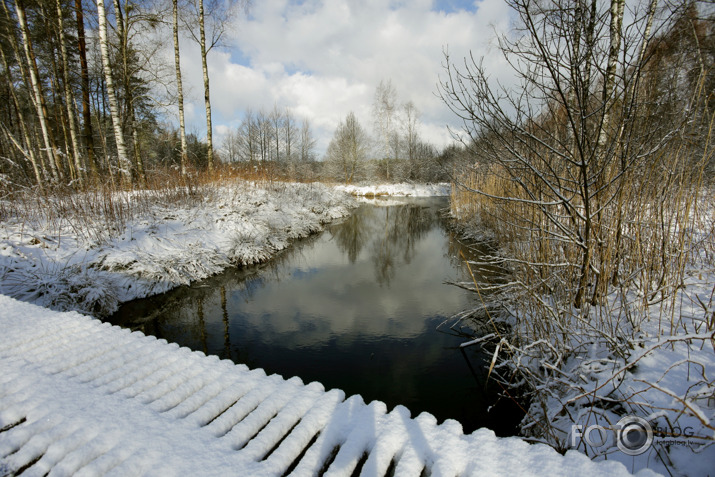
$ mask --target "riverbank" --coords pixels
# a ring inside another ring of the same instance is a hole
[[[244,265],[265,261],[297,239],[319,231],[325,224],[349,214],[356,203],[345,193],[321,184],[236,182],[202,185],[190,189],[174,188],[152,191],[70,194],[47,198],[27,197],[3,204],[0,225],[0,294],[59,311],[71,310],[95,316],[105,316],[115,311],[119,303],[156,294],[213,275],[232,265]]]
[[[493,257],[485,257],[486,262],[499,264],[513,272],[503,284],[479,283],[480,294],[491,313],[490,318],[473,324],[473,328],[491,334],[491,341],[475,333],[475,339],[465,345],[481,345],[493,353],[493,376],[507,386],[516,383],[532,402],[521,425],[523,436],[532,441],[547,443],[560,450],[577,449],[597,461],[622,461],[633,473],[646,468],[667,475],[709,475],[715,458],[715,311],[715,210],[704,201],[687,229],[672,228],[685,236],[685,258],[677,260],[677,247],[667,257],[669,266],[679,266],[679,284],[672,293],[665,286],[656,293],[646,293],[640,287],[639,275],[612,287],[607,295],[580,308],[558,301],[557,291],[547,294],[548,287],[527,286],[528,280],[521,276],[523,263],[513,263],[513,248],[529,246],[515,238],[510,244],[496,228],[484,230],[490,219],[473,211],[465,215],[460,231],[471,240],[501,240]],[[508,323],[511,336],[499,336],[489,319]],[[478,309],[471,316],[484,316],[483,309]],[[465,287],[474,287],[475,283],[464,283]]]
[[[447,183],[423,184],[401,183],[395,184],[381,184],[359,185],[336,185],[334,189],[346,192],[354,196],[370,198],[387,196],[400,197],[424,197],[449,196],[451,192],[451,184]]]

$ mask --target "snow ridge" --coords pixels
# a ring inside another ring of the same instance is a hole
[[[56,312],[0,295],[0,369],[0,474],[50,475],[222,475],[233,474],[259,476],[290,475],[314,475],[324,469],[327,475],[385,475],[392,468],[396,475],[454,476],[459,475],[629,475],[622,463],[593,461],[573,450],[562,456],[546,445],[530,445],[517,438],[497,438],[490,430],[482,429],[465,436],[459,423],[450,420],[438,425],[434,417],[424,413],[413,419],[406,408],[399,406],[388,413],[383,402],[364,403],[360,395],[347,398],[341,390],[326,391],[319,383],[304,384],[299,378],[286,379],[255,370],[101,322],[74,312]]]

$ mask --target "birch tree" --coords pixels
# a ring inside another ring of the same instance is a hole
[[[375,91],[373,106],[373,112],[375,128],[380,146],[381,157],[385,163],[385,169],[386,179],[390,181],[390,158],[391,154],[394,150],[395,132],[395,117],[397,110],[397,94],[391,80],[381,80]]]
[[[204,0],[198,0],[200,40],[199,41],[201,52],[201,57],[203,77],[206,124],[207,146],[207,161],[209,172],[213,171],[213,148],[212,121],[210,95],[210,88],[207,61],[207,56],[208,52],[216,43],[213,43],[208,49],[206,43],[205,25],[204,4]],[[220,33],[216,39],[217,43],[220,38]]]
[[[367,133],[359,123],[354,113],[350,112],[346,117],[345,121],[339,124],[327,149],[326,158],[334,176],[342,180],[345,184],[349,184],[362,174],[368,154],[369,146],[369,139]]]
[[[84,143],[87,156],[87,161],[92,171],[95,181],[98,181],[99,172],[94,150],[94,141],[90,103],[89,70],[87,60],[85,28],[84,27],[84,14],[82,4],[82,0],[75,0],[75,10],[77,33],[77,47],[80,63],[80,71],[82,98],[82,107],[83,129]]]
[[[179,37],[179,27],[178,0],[172,0],[172,8],[173,20],[172,24],[174,49],[174,57],[176,77],[177,93],[177,99],[179,115],[179,124],[181,151],[180,152],[180,169],[182,178],[186,179],[188,158],[185,124],[183,87],[181,67],[181,63]]]
[[[29,33],[28,25],[24,7],[22,0],[15,0],[15,4],[22,41],[26,64],[33,95],[32,97],[39,121],[45,153],[54,179],[59,181],[63,177],[61,165],[59,159],[55,153],[54,142],[51,137],[51,133],[46,112],[46,107],[44,107],[44,98],[41,85],[33,48]],[[18,55],[18,61],[21,61],[19,54]]]
[[[70,77],[69,72],[70,66],[68,57],[62,7],[60,0],[55,0],[55,4],[58,22],[58,31],[61,56],[64,93],[65,97],[64,100],[67,113],[71,142],[71,152],[74,163],[78,182],[82,185],[85,179],[85,174],[80,155],[80,147],[76,125],[77,123],[75,114],[74,97],[70,83]]]
[[[208,68],[208,55],[212,49],[220,45],[228,24],[233,16],[233,11],[236,5],[233,0],[224,1],[220,0],[193,0],[190,4],[194,10],[184,16],[183,21],[191,37],[200,47],[204,93],[204,101],[206,121],[207,163],[209,171],[213,171],[214,165],[213,136],[210,91],[210,78]],[[244,0],[243,5],[248,9],[248,2]]]
[[[121,121],[119,114],[119,106],[113,79],[109,53],[109,45],[106,14],[104,0],[97,0],[99,31],[99,44],[103,69],[104,78],[106,85],[108,99],[111,119],[117,151],[119,169],[125,186],[129,186],[132,182],[133,177],[131,163],[128,157]]]
[[[22,114],[17,114],[17,121],[19,124],[22,136],[22,144],[14,137],[9,129],[3,126],[3,131],[10,141],[16,148],[30,163],[32,167],[36,182],[40,191],[44,191],[44,187],[43,180],[39,164],[35,154],[35,149],[33,146],[25,119]],[[0,58],[5,69],[7,82],[7,88],[10,93],[13,105],[18,113],[21,111],[21,106],[14,87],[13,80],[8,60],[2,48],[0,48]]]
[[[407,157],[407,161],[409,170],[407,175],[410,180],[415,180],[419,174],[418,152],[420,145],[420,141],[418,128],[419,118],[419,112],[412,101],[409,101],[403,105],[403,130],[405,149]]]
[[[310,162],[314,160],[316,141],[311,131],[310,122],[305,118],[301,124],[299,145],[300,149],[300,162],[305,163]]]
[[[122,120],[122,131],[128,129],[131,137],[133,162],[139,184],[145,187],[146,179],[138,134],[135,106],[135,96],[133,83],[136,65],[129,63],[134,63],[130,41],[130,30],[135,20],[130,17],[130,12],[137,10],[136,6],[126,2],[123,10],[120,0],[113,0],[116,23],[116,27],[119,43],[119,55],[121,63],[121,87],[123,91],[124,113]]]

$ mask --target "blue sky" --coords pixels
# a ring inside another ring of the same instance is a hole
[[[421,135],[440,148],[451,141],[446,125],[458,125],[453,116],[435,95],[444,60],[443,49],[448,46],[453,59],[462,59],[471,49],[476,57],[485,56],[485,64],[496,78],[507,70],[505,63],[493,46],[495,31],[506,31],[509,12],[504,0],[483,0],[475,2],[464,0],[255,0],[249,15],[238,15],[231,23],[224,48],[211,51],[209,58],[214,131],[219,143],[226,131],[239,125],[245,110],[270,110],[275,106],[289,109],[298,121],[308,120],[318,141],[318,153],[324,151],[339,121],[352,110],[367,129],[373,127],[370,112],[375,89],[381,80],[391,79],[401,103],[412,101],[421,113]],[[187,106],[189,130],[201,136],[205,129],[200,61],[194,44],[187,42],[182,47],[182,67],[188,87]]]

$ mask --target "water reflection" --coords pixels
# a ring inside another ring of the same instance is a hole
[[[350,394],[360,394],[367,400],[380,399],[390,406],[403,403],[416,414],[427,410],[440,419],[449,417],[459,419],[467,430],[486,425],[507,435],[519,416],[508,419],[486,411],[496,398],[493,391],[485,391],[483,380],[469,369],[457,347],[459,339],[436,330],[437,325],[452,315],[473,306],[472,294],[444,282],[470,279],[457,255],[465,249],[451,237],[441,212],[447,205],[446,199],[413,199],[387,207],[364,204],[346,220],[328,227],[324,233],[299,242],[267,264],[228,271],[191,287],[183,287],[167,294],[126,304],[111,320],[203,352],[287,376],[299,376],[305,381],[320,380],[327,388],[338,387]],[[479,369],[487,358],[470,349],[466,355],[473,367]]]

